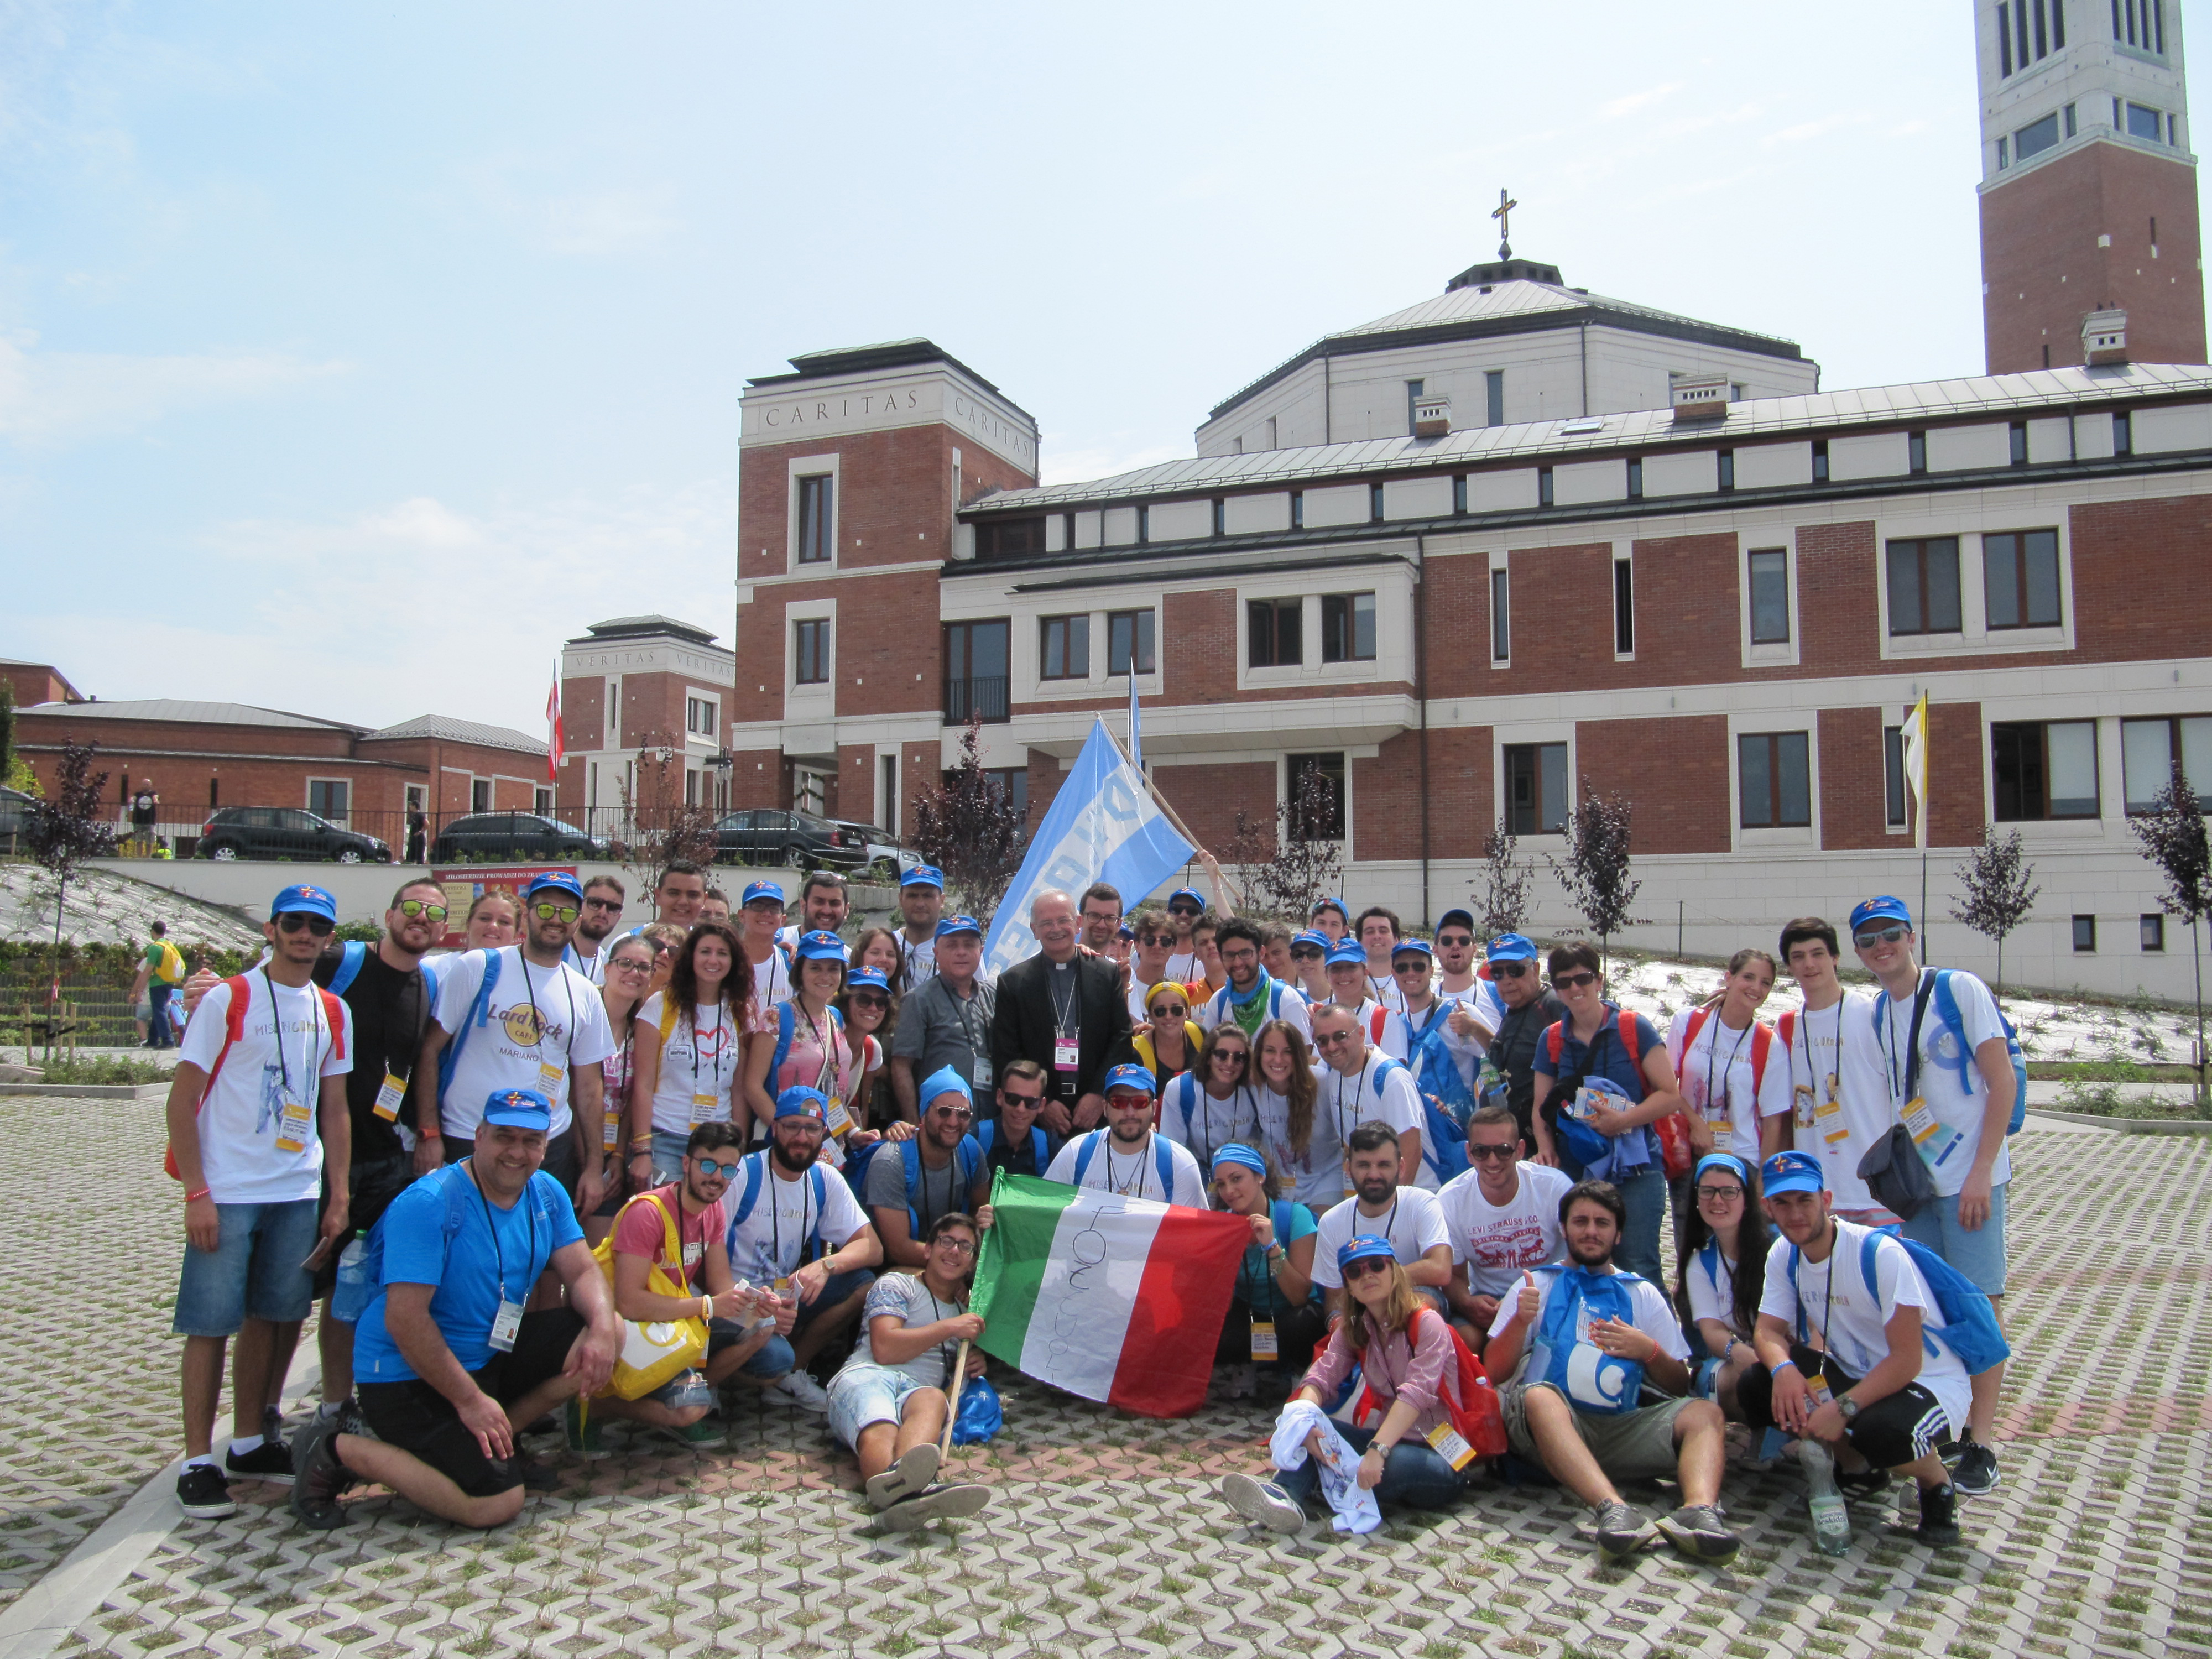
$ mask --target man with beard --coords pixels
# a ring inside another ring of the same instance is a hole
[[[776,1333],[732,1375],[817,1414],[827,1410],[827,1396],[805,1368],[857,1318],[883,1248],[847,1182],[818,1162],[826,1133],[827,1099],[818,1090],[795,1085],[776,1096],[769,1147],[745,1157],[723,1200],[731,1218],[726,1246],[732,1270],[743,1281],[772,1289],[781,1304]]]
[[[1440,1315],[1447,1310],[1445,1291],[1453,1273],[1453,1252],[1445,1218],[1434,1194],[1417,1187],[1399,1185],[1402,1168],[1399,1139],[1388,1124],[1370,1121],[1352,1129],[1346,1138],[1346,1170],[1353,1193],[1319,1217],[1312,1280],[1323,1290],[1325,1304],[1332,1321],[1346,1310],[1346,1298],[1339,1272],[1338,1251],[1356,1235],[1386,1237],[1419,1296]]]
[[[911,1270],[927,1267],[930,1259],[927,1240],[938,1217],[968,1212],[983,1198],[976,1182],[982,1162],[981,1147],[969,1132],[973,1115],[971,1087],[957,1071],[948,1066],[928,1076],[922,1085],[919,1133],[880,1150],[871,1158],[866,1176],[866,1200],[887,1265]]]
[[[1218,993],[1194,1009],[1194,1018],[1202,1030],[1209,1030],[1228,1020],[1236,1023],[1249,1038],[1255,1039],[1261,1025],[1279,1018],[1295,1029],[1311,1047],[1308,1007],[1294,985],[1279,981],[1262,965],[1261,927],[1247,919],[1232,918],[1220,923],[1215,933],[1216,948],[1228,982]]]
[[[1450,1029],[1465,1038],[1486,1040],[1486,1058],[1501,1085],[1486,1091],[1485,1104],[1495,1098],[1514,1112],[1522,1139],[1533,1147],[1536,1143],[1532,1127],[1535,1051],[1545,1030],[1567,1018],[1565,1006],[1543,984],[1533,942],[1519,933],[1506,933],[1492,941],[1486,954],[1492,986],[1504,1011],[1492,1035],[1485,1036],[1477,1016],[1462,1009],[1449,1016]]]
[[[603,943],[621,921],[627,892],[621,880],[611,875],[597,875],[584,884],[581,912],[562,960],[597,987],[604,985],[605,963]]]
[[[1316,1010],[1310,1017],[1314,1046],[1324,1065],[1316,1073],[1316,1110],[1328,1110],[1341,1139],[1348,1146],[1353,1128],[1377,1120],[1387,1124],[1398,1137],[1401,1168],[1412,1184],[1433,1192],[1440,1183],[1424,1158],[1423,1107],[1411,1072],[1369,1042],[1370,1028],[1352,1011],[1338,1004]],[[1358,950],[1357,946],[1339,945],[1336,951]]]
[[[1056,1182],[1203,1209],[1207,1207],[1207,1182],[1194,1158],[1185,1148],[1154,1133],[1153,1078],[1148,1068],[1134,1063],[1112,1066],[1104,1078],[1106,1127],[1072,1139],[1053,1160],[1044,1178]]]
[[[806,933],[823,932],[840,934],[848,918],[849,906],[845,877],[833,871],[817,869],[806,876],[799,894],[800,921],[785,926],[776,935],[778,945],[787,951],[795,951],[800,938]]]

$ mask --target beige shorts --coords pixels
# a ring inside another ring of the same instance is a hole
[[[1673,1431],[1674,1419],[1689,1401],[1676,1399],[1619,1414],[1601,1414],[1574,1410],[1571,1413],[1578,1435],[1607,1477],[1616,1480],[1672,1478],[1678,1473],[1678,1457]],[[1516,1382],[1500,1390],[1501,1408],[1511,1451],[1525,1460],[1541,1464],[1542,1457],[1527,1424],[1523,1396],[1530,1388],[1551,1388],[1550,1384]]]

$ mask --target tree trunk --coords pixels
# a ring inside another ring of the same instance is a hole
[[[2199,917],[2191,916],[2192,956],[2195,985],[2196,1043],[2193,1060],[2197,1074],[2197,1108],[2201,1114],[2212,1116],[2212,1095],[2208,1095],[2204,1047],[2204,1021],[2201,943],[2199,933]]]

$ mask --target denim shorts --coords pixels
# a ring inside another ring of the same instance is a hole
[[[848,1363],[834,1377],[827,1389],[830,1425],[841,1443],[856,1451],[858,1434],[872,1424],[900,1422],[908,1398],[927,1387],[903,1370],[857,1360]]]
[[[319,1243],[320,1205],[313,1198],[279,1203],[216,1205],[220,1231],[216,1250],[204,1253],[186,1244],[173,1322],[173,1334],[198,1337],[228,1337],[236,1334],[246,1318],[282,1322],[305,1320],[313,1303],[313,1275],[301,1265]]]
[[[1991,1187],[1989,1217],[1979,1230],[1966,1230],[1959,1222],[1959,1200],[1956,1195],[1931,1200],[1901,1225],[1901,1235],[1935,1251],[1944,1261],[1992,1298],[2004,1295],[2007,1280],[2007,1256],[2005,1233],[2007,1183],[1998,1183]]]

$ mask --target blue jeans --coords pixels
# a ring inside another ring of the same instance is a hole
[[[314,1198],[284,1202],[216,1205],[219,1229],[216,1249],[204,1253],[186,1244],[172,1323],[174,1334],[200,1337],[229,1337],[249,1318],[280,1323],[304,1320],[312,1308],[313,1277],[301,1265],[319,1241],[321,1206]]]
[[[823,1311],[836,1306],[857,1291],[871,1277],[870,1269],[859,1268],[830,1276],[818,1297],[799,1307],[791,1337],[804,1330]],[[789,1374],[797,1367],[796,1354],[789,1337],[775,1334],[739,1370],[748,1376],[772,1380]]]
[[[1662,1166],[1656,1161],[1638,1174],[1613,1180],[1627,1211],[1626,1226],[1613,1255],[1614,1264],[1621,1270],[1639,1274],[1664,1289],[1672,1280],[1662,1277],[1659,1242],[1661,1224],[1668,1204],[1668,1184]],[[1577,1182],[1584,1179],[1581,1168],[1563,1155],[1561,1166]]]
[[[148,989],[149,1010],[148,1047],[163,1050],[177,1046],[170,1011],[171,1000],[176,988],[162,983],[149,983]]]
[[[1376,1495],[1379,1502],[1422,1510],[1442,1510],[1455,1502],[1463,1486],[1461,1477],[1447,1461],[1421,1438],[1409,1434],[1389,1449]],[[1311,1514],[1326,1508],[1319,1496],[1320,1475],[1311,1455],[1296,1470],[1276,1471],[1277,1484]],[[1364,1452],[1373,1437],[1375,1430],[1335,1425],[1353,1449]]]

